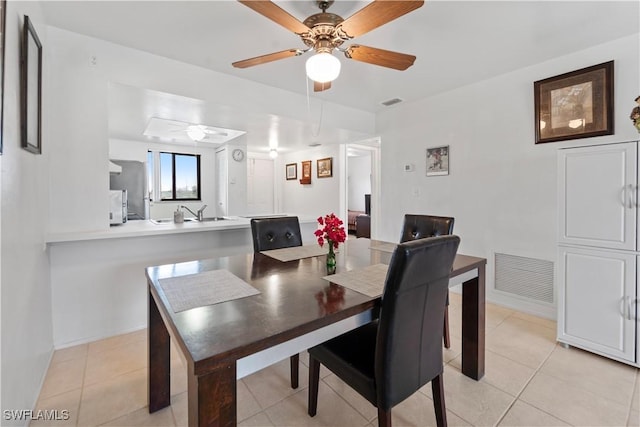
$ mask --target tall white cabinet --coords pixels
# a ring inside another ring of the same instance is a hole
[[[639,239],[638,142],[622,143],[563,149],[558,150],[558,203],[559,209],[558,268],[558,341],[600,354],[639,367],[638,275],[637,270],[640,253]]]

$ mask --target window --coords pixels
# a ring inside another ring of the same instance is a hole
[[[149,151],[148,153],[149,181],[151,190],[151,200],[170,201],[201,200],[200,189],[200,155],[162,152],[156,153]]]

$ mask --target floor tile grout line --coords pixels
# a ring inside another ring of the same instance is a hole
[[[629,408],[626,419],[626,425],[629,426],[631,421],[631,416],[633,411],[633,407],[634,397],[636,395],[636,391],[640,391],[640,369],[636,369],[636,378],[634,383],[634,387],[632,391],[630,399]]]
[[[521,396],[524,392],[533,379],[540,371],[544,365],[555,351],[559,345],[557,342],[554,347],[540,364],[535,370],[531,376],[518,393],[512,402],[502,415],[498,421],[495,425],[499,425],[500,423],[508,413],[516,402],[519,401]],[[554,418],[571,425],[569,422],[538,407],[530,403],[523,401],[522,402],[527,404]]]
[[[84,394],[85,389],[84,391],[85,384],[84,384],[88,362],[88,353],[89,349],[87,344],[87,350],[84,357],[84,368],[83,370],[81,386],[77,409],[77,413],[75,425],[77,426],[79,425],[82,402]]]
[[[567,384],[571,387],[579,390],[590,395],[599,399],[603,399],[615,405],[622,406],[627,405],[616,400],[610,399],[608,396],[602,395],[594,391],[582,386],[573,384]],[[607,357],[596,354],[590,352],[578,347],[570,346],[567,348],[573,351],[583,352],[589,355],[605,359]],[[553,375],[549,373],[539,372],[543,375],[545,375],[561,381],[566,382],[564,378]],[[563,348],[562,344],[556,341],[556,345],[551,353],[555,352],[559,348]],[[633,394],[635,390],[635,384],[633,390],[632,390],[630,399],[634,399],[633,398]],[[633,402],[630,400],[628,404],[630,410]],[[640,372],[640,369],[636,368],[636,373]],[[614,363],[625,365],[621,362],[616,362]],[[548,357],[543,363],[543,364],[547,362]],[[549,357],[552,355],[550,353]],[[542,365],[539,367],[542,368]]]
[[[367,419],[366,415],[361,413],[361,412],[340,394],[328,383],[324,380],[327,378],[332,375],[336,375],[332,373],[332,374],[320,379],[320,382],[324,382],[327,387],[332,391],[339,397],[350,407],[357,413],[363,417],[366,421],[366,422],[365,426],[371,424],[373,420],[377,418],[377,416],[375,417],[371,420]],[[338,376],[338,379],[343,382],[345,381],[341,380]]]
[[[261,412],[267,413],[266,412],[267,408],[263,408],[260,402],[247,383],[243,381],[243,378],[236,380],[241,382],[245,385],[244,386],[261,409],[259,412],[253,415],[254,416]],[[236,400],[236,413],[237,411],[238,403]],[[245,421],[243,420],[238,420],[240,419],[236,420],[240,422]],[[237,390],[236,392],[236,399],[237,397]],[[252,417],[251,416],[247,418],[247,419]],[[236,386],[236,391],[237,389],[237,384]],[[269,407],[270,407],[274,405],[270,405]]]
[[[129,374],[138,370],[148,368],[148,360],[145,359],[145,365],[141,367],[135,368],[130,368],[114,376],[111,376],[105,379],[104,379],[90,383],[85,383],[86,375],[86,371],[88,364],[89,355],[88,354],[85,363],[85,373],[83,377],[83,387],[87,386],[87,387],[102,383],[124,375]],[[100,353],[116,349],[120,349],[126,345],[131,345],[137,343],[138,339],[119,346],[113,347]]]
[[[178,423],[176,415],[174,409],[173,405],[170,400],[171,414],[174,426],[177,427],[178,427]],[[174,396],[178,396],[183,393],[179,393],[181,394],[176,395]],[[146,407],[148,411],[148,403]],[[182,392],[185,393],[189,393],[187,392]],[[187,398],[188,400],[188,396],[187,394]],[[188,407],[188,404],[187,405]]]

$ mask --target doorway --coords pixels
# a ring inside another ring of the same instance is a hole
[[[378,137],[346,145],[346,177],[345,205],[348,209],[345,217],[349,217],[349,211],[361,211],[369,215],[370,229],[369,237],[374,238],[378,235],[378,229],[380,210],[379,202],[380,198],[380,138]]]

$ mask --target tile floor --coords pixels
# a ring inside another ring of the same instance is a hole
[[[640,370],[580,350],[563,348],[554,342],[556,323],[491,304],[487,306],[486,375],[480,382],[474,381],[460,374],[460,297],[452,292],[450,311],[452,348],[445,351],[445,367],[444,384],[449,426],[640,426]],[[146,329],[55,352],[36,409],[68,409],[70,420],[49,422],[49,425],[110,426],[186,426],[187,422],[186,369],[181,354],[172,346],[172,405],[152,415],[147,412],[147,362]],[[307,354],[302,354],[300,372],[300,389],[292,390],[289,386],[288,359],[264,370],[238,381],[238,418],[240,426],[377,426],[376,410],[332,374],[323,369],[319,395],[318,414],[313,418],[307,417]],[[435,426],[430,386],[428,385],[393,410],[394,426]],[[31,422],[34,427],[45,423]]]

